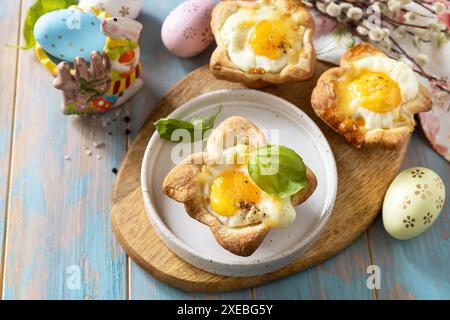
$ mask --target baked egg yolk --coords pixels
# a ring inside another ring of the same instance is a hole
[[[351,103],[357,99],[359,106],[376,113],[386,113],[398,107],[402,101],[399,85],[387,75],[381,72],[377,72],[364,70],[355,75],[345,76],[343,80],[339,81],[337,91],[338,104],[350,112],[352,111]]]
[[[279,59],[286,50],[287,43],[286,26],[281,21],[273,20],[275,21],[262,20],[257,23],[250,37],[249,43],[253,50],[255,54],[266,57],[270,59],[275,60]]]
[[[259,202],[261,195],[259,189],[247,174],[235,168],[223,172],[218,176],[216,177],[211,186],[210,195],[211,205],[211,209],[218,214],[222,216],[232,216],[236,213],[238,209],[249,208]]]

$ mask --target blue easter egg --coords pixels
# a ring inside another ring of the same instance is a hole
[[[40,17],[36,23],[34,29],[34,34],[37,41],[46,52],[55,58],[71,62],[77,57],[82,57],[89,62],[89,56],[92,51],[97,50],[101,53],[105,45],[106,37],[101,30],[101,21],[98,17],[91,13],[85,13],[81,11],[73,9],[63,9],[50,12]]]

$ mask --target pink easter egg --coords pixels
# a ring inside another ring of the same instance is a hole
[[[174,54],[181,57],[192,57],[204,51],[214,40],[210,27],[211,16],[211,12],[216,4],[210,0],[188,0],[178,6],[168,15],[163,24],[161,32],[162,40],[167,49]]]

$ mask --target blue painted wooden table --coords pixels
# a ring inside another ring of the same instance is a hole
[[[193,298],[244,299],[280,298],[291,299],[369,299],[450,298],[450,221],[448,196],[443,212],[432,229],[414,240],[403,242],[394,240],[386,234],[379,219],[351,246],[327,262],[291,277],[259,287],[232,293],[213,295],[184,293],[157,281],[129,259],[114,237],[109,220],[110,194],[115,177],[110,169],[118,167],[130,143],[148,114],[156,103],[174,83],[187,73],[207,62],[211,51],[193,59],[178,59],[164,49],[160,36],[161,21],[181,0],[163,1],[145,0],[145,8],[139,19],[144,25],[142,42],[145,88],[124,108],[92,119],[66,118],[60,111],[60,93],[51,87],[52,78],[35,59],[33,52],[7,48],[4,44],[18,45],[23,42],[21,26],[27,9],[34,0],[0,0],[0,168],[0,226],[1,256],[0,283],[2,299],[189,299]],[[417,165],[428,167],[440,174],[446,186],[450,187],[450,165],[432,150],[419,129],[414,135],[404,164],[404,168]],[[371,265],[380,266],[380,289],[372,290],[367,287],[367,268]],[[94,142],[105,142],[105,147],[94,148]],[[122,121],[127,114],[132,122]],[[86,153],[87,148],[92,151],[91,157]]]

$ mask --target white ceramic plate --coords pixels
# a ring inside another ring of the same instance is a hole
[[[249,257],[239,257],[225,250],[219,245],[208,227],[193,219],[185,211],[183,205],[169,198],[162,193],[162,183],[166,175],[175,165],[171,159],[172,149],[182,145],[163,140],[155,133],[148,144],[142,165],[141,180],[145,204],[148,215],[155,230],[170,249],[180,257],[192,265],[209,272],[222,275],[238,277],[259,275],[269,273],[285,266],[300,256],[314,243],[332,211],[337,191],[337,174],[335,160],[327,140],[313,121],[302,111],[291,103],[272,95],[255,90],[241,89],[215,91],[198,97],[181,106],[168,117],[188,120],[194,116],[211,115],[217,111],[220,104],[223,108],[216,121],[216,126],[230,116],[236,115],[245,117],[253,122],[260,128],[265,130],[269,143],[277,143],[290,147],[302,156],[305,162],[317,176],[318,186],[313,195],[304,203],[296,208],[297,217],[294,223],[286,229],[272,229],[254,254]]]

